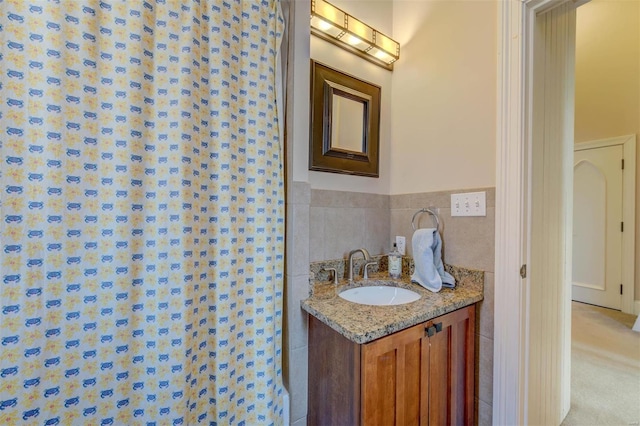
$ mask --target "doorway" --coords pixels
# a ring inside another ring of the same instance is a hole
[[[567,115],[573,117],[573,96],[572,92],[573,64],[567,55],[575,44],[575,15],[571,16],[571,9],[585,3],[547,0],[506,0],[500,3],[500,49],[497,164],[496,251],[494,378],[494,422],[502,424],[544,423],[559,424],[569,409],[570,356],[570,286],[559,284],[571,282],[571,257],[572,204],[573,126],[568,126]],[[570,200],[563,210],[548,204],[547,200],[558,202],[558,196]],[[558,138],[560,147],[542,143],[547,136]],[[551,11],[556,11],[555,18],[539,19]],[[546,220],[553,220],[553,228],[544,226]],[[531,227],[531,222],[537,220],[543,226]]]

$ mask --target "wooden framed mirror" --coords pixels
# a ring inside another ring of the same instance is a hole
[[[309,170],[375,177],[379,177],[379,128],[381,87],[349,75],[312,60],[311,65],[311,92],[310,147]]]

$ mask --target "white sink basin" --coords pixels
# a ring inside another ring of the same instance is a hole
[[[379,305],[383,306],[404,304],[413,302],[420,299],[420,295],[413,291],[397,287],[389,286],[364,286],[343,291],[338,295],[342,298],[350,302],[368,305]]]

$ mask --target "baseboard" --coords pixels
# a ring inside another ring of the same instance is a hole
[[[640,300],[635,300],[634,309],[636,315],[638,315],[638,316],[632,329],[637,332],[640,332]]]

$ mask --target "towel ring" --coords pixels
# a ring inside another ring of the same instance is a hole
[[[412,227],[414,231],[417,229],[415,224],[415,220],[417,216],[421,213],[429,213],[435,219],[436,229],[439,231],[440,224],[439,219],[437,215],[434,211],[429,208],[423,208],[419,210],[413,215],[412,222]]]

